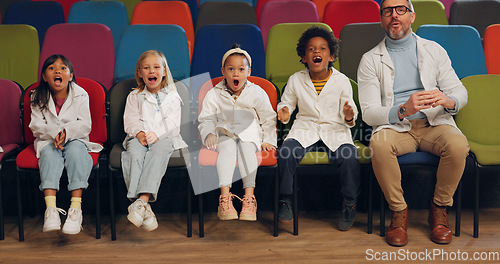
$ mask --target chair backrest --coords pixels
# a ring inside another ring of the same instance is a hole
[[[193,26],[196,25],[196,20],[198,15],[198,11],[199,7],[198,0],[161,0],[164,1],[182,1],[186,3],[189,7],[191,12],[192,22],[193,20]],[[159,1],[157,0],[142,0],[145,1]]]
[[[38,33],[39,43],[40,47],[42,46],[47,29],[51,26],[56,24],[65,23],[65,19],[62,6],[58,2],[48,1],[44,1],[42,2],[16,2],[9,5],[5,13],[3,24],[27,24],[35,27]]]
[[[40,54],[39,69],[41,69],[45,59],[54,54],[63,54],[70,60],[73,65],[76,76],[88,78],[96,81],[100,83],[108,90],[113,84],[114,69],[115,65],[115,56],[113,38],[111,31],[107,26],[101,24],[89,23],[87,24],[58,24],[49,28]]]
[[[357,72],[360,60],[363,55],[377,45],[385,36],[385,32],[380,25],[380,23],[356,23],[345,25],[340,33],[340,42],[339,57],[340,71],[353,80],[357,80]]]
[[[137,61],[142,53],[148,50],[158,50],[165,54],[173,79],[182,80],[190,76],[190,66],[189,51],[185,32],[182,28],[176,25],[131,25],[123,32],[116,56],[115,79],[115,83],[131,78],[135,78],[135,69]]]
[[[170,24],[177,25],[184,29],[187,38],[190,54],[192,54],[195,40],[194,29],[190,9],[186,2],[180,1],[144,1],[136,4],[130,25],[147,24]]]
[[[11,80],[18,82],[22,87],[26,87],[37,80],[38,64],[40,50],[37,32],[34,27],[27,25],[0,25],[0,52],[0,78]]]
[[[467,89],[468,95],[468,103],[460,110],[455,119],[458,127],[464,134],[469,142],[471,150],[477,149],[482,149],[481,154],[475,153],[478,162],[483,165],[500,165],[499,160],[500,156],[498,150],[500,147],[500,137],[498,137],[500,129],[500,119],[498,115],[500,108],[498,101],[500,97],[500,75],[487,74],[489,75],[480,75],[470,76],[462,79],[462,82]]]
[[[264,47],[267,47],[267,41],[270,30],[274,25],[282,23],[294,23],[315,22],[319,22],[319,19],[316,7],[314,3],[310,1],[271,1],[264,4],[262,8],[259,23],[259,28],[261,29],[264,43]]]
[[[111,31],[113,35],[113,40],[116,51],[122,33],[129,23],[126,6],[122,2],[114,1],[83,1],[73,4],[66,23],[98,23],[106,25]]]
[[[87,0],[90,1],[117,1],[122,2],[125,6],[126,7],[129,21],[131,20],[133,12],[134,9],[137,4],[143,0]]]
[[[334,0],[329,2],[328,2],[324,10],[323,19],[323,23],[328,24],[332,28],[334,35],[338,38],[343,27],[348,24],[355,23],[359,23],[380,22],[380,12],[379,14],[380,7],[374,0],[352,0],[348,1],[340,0]]]
[[[195,36],[201,27],[210,24],[250,24],[257,25],[257,19],[256,21],[255,11],[251,4],[244,2],[229,2],[209,1],[200,5],[199,9],[198,16],[195,28]]]
[[[450,15],[451,4],[456,0],[440,0],[441,3],[443,3],[448,20]]]
[[[127,97],[132,90],[132,89],[137,87],[137,83],[135,79],[126,79],[116,84],[109,90],[106,102],[109,108],[109,136],[108,134],[109,142],[113,145],[118,143],[122,143],[126,136],[124,129],[123,115],[124,113]],[[190,114],[191,96],[187,87],[183,82],[175,81],[176,88],[183,102],[181,105],[181,123],[180,134],[185,142],[191,142],[191,126],[192,122]]]
[[[494,24],[500,23],[500,1],[496,0],[481,0],[467,1],[457,0],[451,4],[449,23],[451,25],[468,25],[472,26],[478,30],[479,34],[483,37],[484,31],[489,25]]]
[[[64,13],[65,21],[67,21],[70,10],[73,4],[82,1],[87,1],[85,0],[51,0],[49,1],[54,1],[60,3],[63,9]],[[46,0],[31,0],[34,1],[48,1]]]
[[[325,10],[326,6],[331,0],[312,0],[312,1],[316,6],[319,18],[322,23],[323,21],[323,17]]]
[[[462,25],[421,25],[417,31],[417,34],[423,38],[435,41],[443,47],[447,52],[451,60],[453,68],[460,79],[467,76],[487,73],[484,52],[479,34],[476,29],[470,26]]]
[[[17,2],[22,2],[31,1],[29,0],[4,0],[0,1],[0,13],[1,17],[4,17],[6,9],[7,9],[10,4]]]
[[[91,114],[92,128],[88,138],[92,142],[103,144],[106,142],[107,138],[106,113],[106,107],[105,103],[106,97],[106,93],[104,87],[96,81],[87,78],[77,77],[76,81],[78,85],[85,89],[89,96],[89,106]],[[25,143],[29,144],[33,144],[35,138],[29,126],[31,119],[30,94],[32,90],[38,87],[38,81],[28,87],[25,91],[23,98],[23,122]]]
[[[199,6],[200,6],[206,2],[216,1],[221,2],[243,2],[248,3],[253,6],[253,0],[199,0]]]
[[[20,116],[20,102],[22,94],[22,88],[16,83],[10,80],[0,79],[0,94],[3,96],[0,96],[0,105],[2,105],[2,111],[0,111],[0,119],[2,124],[0,127],[0,145],[12,144],[14,143],[20,145],[23,141],[22,124]]]
[[[485,58],[487,69],[487,74],[500,74],[500,48],[499,50],[500,44],[500,24],[494,24],[486,28],[484,35],[483,42],[484,48]]]
[[[448,25],[448,21],[444,5],[438,0],[417,0],[412,2],[414,7],[414,11],[416,15],[414,23],[411,25],[413,32],[416,32],[418,28],[422,25],[427,24],[431,24]]]
[[[321,23],[284,23],[273,26],[269,32],[268,46],[266,52],[266,78],[275,84],[281,92],[290,75],[305,68],[296,52],[296,46],[299,39],[305,30],[313,26],[323,27],[329,30],[331,30],[328,25]]]

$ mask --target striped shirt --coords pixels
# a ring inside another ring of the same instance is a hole
[[[318,95],[319,95],[326,83],[330,77],[332,73],[332,70],[329,71],[329,75],[326,79],[322,80],[311,80],[315,88]]]

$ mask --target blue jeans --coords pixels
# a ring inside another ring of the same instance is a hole
[[[341,191],[345,204],[351,205],[355,203],[359,194],[360,178],[359,180],[360,169],[356,147],[350,144],[343,144],[333,153],[322,141],[318,141],[312,145],[306,148],[302,147],[298,141],[294,139],[287,139],[278,150],[278,165],[280,180],[280,194],[289,195],[293,194],[292,185],[293,187],[293,176],[299,163],[306,154],[311,151],[320,151],[327,152],[330,162],[336,165],[340,173]]]
[[[55,148],[54,144],[49,144],[43,147],[40,156],[39,162],[40,175],[41,179],[40,190],[51,189],[59,190],[59,183],[64,169],[66,169],[68,180],[68,190],[71,191],[79,189],[86,189],[88,186],[88,180],[92,168],[93,162],[92,158],[88,152],[87,146],[81,141],[76,139],[67,142],[64,146],[63,150]]]
[[[126,196],[131,200],[137,199],[141,193],[151,193],[150,203],[156,201],[159,188],[163,177],[166,171],[170,157],[174,151],[173,140],[170,138],[165,138],[149,146],[143,146],[136,137],[127,142],[127,150],[122,153],[121,158],[122,170],[125,183],[128,191]]]

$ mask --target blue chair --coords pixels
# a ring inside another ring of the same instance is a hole
[[[421,151],[410,153],[397,157],[400,167],[408,167],[418,169],[422,169],[422,167],[435,168],[439,165],[440,157],[434,155],[430,153]],[[457,188],[456,193],[456,207],[455,230],[455,236],[460,237],[461,205],[461,192],[462,188],[460,182]],[[384,195],[382,191],[380,191],[380,236],[385,236],[385,205],[386,201]],[[369,215],[368,217],[369,221],[368,226],[371,227],[372,212],[372,199],[371,194],[369,200]],[[369,182],[369,189],[372,194],[373,179],[372,179],[374,175],[371,175]],[[370,232],[367,233],[371,233],[371,229],[370,227]]]
[[[447,52],[450,58],[453,67],[457,75],[460,79],[472,75],[486,74],[487,71],[484,52],[480,36],[477,30],[471,26],[463,25],[423,25],[418,28],[417,33],[420,37],[434,41],[441,45]]]
[[[137,61],[141,54],[148,50],[158,50],[165,54],[171,72],[174,79],[179,80],[184,80],[190,76],[190,64],[189,51],[185,32],[180,26],[174,25],[130,25],[123,33],[116,53],[115,76],[115,84],[123,80],[131,78],[135,78],[135,69]]]
[[[252,61],[252,71],[250,75],[265,78],[265,53],[260,29],[257,26],[249,24],[211,24],[203,27],[198,31],[194,48],[193,57],[191,64],[191,77],[208,72],[212,78],[221,76],[221,61],[224,54],[236,43],[240,44],[242,49],[246,50],[250,54]],[[198,78],[191,79],[191,89],[194,95],[198,94],[199,89],[206,80],[197,82]],[[193,105],[198,105],[195,101]]]
[[[65,23],[64,12],[62,6],[58,2],[50,1],[33,2],[29,1],[30,2],[16,2],[9,5],[5,13],[3,24],[27,24],[36,28],[38,32],[40,49],[44,39],[45,33],[49,27],[55,24]]]
[[[122,2],[114,1],[83,1],[74,3],[70,10],[67,23],[98,23],[106,25],[112,31],[115,50],[117,50],[119,41],[122,33],[129,24],[126,6]]]

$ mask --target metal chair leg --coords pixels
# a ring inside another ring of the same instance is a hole
[[[109,191],[109,196],[110,216],[111,236],[111,241],[116,241],[117,237],[116,232],[116,225],[115,212],[114,191],[114,183],[113,176],[114,178],[113,172],[108,169],[107,171],[108,173],[108,177],[109,187],[108,185]]]
[[[368,175],[369,181],[368,179],[369,184],[368,189],[368,207],[367,226],[367,232],[368,234],[372,234],[373,220],[373,200],[372,202],[373,196],[373,180],[372,178],[373,176],[370,168],[369,177]]]
[[[21,189],[20,184],[21,186],[20,177],[21,179],[23,173],[18,173],[17,177],[16,178],[17,200],[18,218],[18,225],[19,237],[19,241],[22,242],[24,241],[24,234],[23,221],[22,206],[22,202],[21,197],[22,197],[21,193]]]
[[[204,220],[203,203],[203,194],[199,194],[198,196],[199,200],[198,203],[199,201],[199,237],[202,238],[204,237]]]
[[[274,210],[273,229],[273,236],[276,237],[278,236],[278,220],[279,196],[279,177],[278,170],[276,167],[275,172],[274,191]]]
[[[298,171],[297,169],[294,175],[293,188],[293,235],[298,236],[298,192],[297,187],[298,183],[297,182],[297,177]]]
[[[474,213],[473,232],[473,236],[474,238],[478,238],[479,234],[479,165],[476,160],[475,169],[475,184],[474,203]]]
[[[187,198],[186,196],[187,204],[187,237],[192,237],[192,194],[192,190],[189,174],[187,176]]]
[[[99,165],[97,165],[97,167],[94,171],[96,184],[96,239],[100,239],[101,237],[101,230],[100,211],[100,170],[98,169]]]

